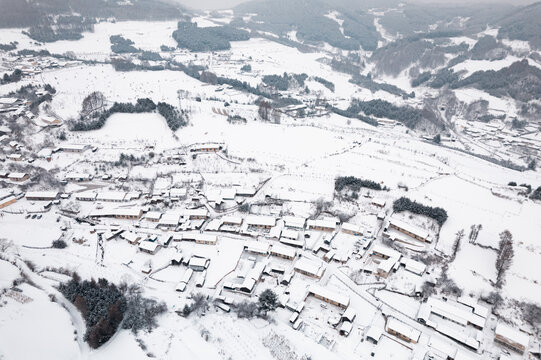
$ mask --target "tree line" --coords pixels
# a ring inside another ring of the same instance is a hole
[[[70,131],[87,131],[99,129],[103,127],[110,116],[116,113],[144,113],[158,111],[165,119],[170,129],[175,131],[182,127],[187,125],[186,113],[164,102],[160,102],[156,105],[150,98],[139,98],[135,104],[129,103],[122,103],[116,102],[108,109],[104,111],[97,111],[89,114],[83,110],[79,119],[71,123]],[[90,96],[95,96],[93,92],[83,101],[83,105]]]
[[[362,188],[366,188],[379,191],[384,189],[381,184],[374,181],[357,178],[353,176],[340,176],[335,179],[335,191],[339,192],[345,189],[357,192]]]
[[[409,211],[415,214],[422,215],[426,216],[433,219],[441,226],[445,223],[448,217],[447,212],[443,208],[437,207],[432,207],[424,205],[405,197],[402,197],[394,201],[393,206],[393,211],[399,213],[397,212]]]

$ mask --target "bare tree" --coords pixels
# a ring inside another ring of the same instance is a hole
[[[200,79],[200,81],[210,84],[217,84],[218,80],[217,75],[211,72],[207,71],[203,71],[201,74]]]
[[[272,114],[272,121],[276,124],[280,124],[281,120],[281,113],[279,111],[275,110],[273,110],[271,116]]]
[[[499,251],[496,263],[497,278],[496,285],[497,288],[501,288],[505,282],[505,276],[506,272],[510,267],[512,263],[514,255],[513,242],[512,235],[507,229],[500,234]]]
[[[93,113],[100,110],[105,106],[106,100],[105,96],[100,91],[95,91],[90,94],[83,100],[82,107],[82,115],[85,116],[91,115]]]
[[[463,238],[464,238],[465,234],[465,232],[463,228],[456,233],[455,243],[454,241],[451,258],[452,260],[450,261],[454,261],[458,252],[460,248],[460,243]]]
[[[270,102],[263,100],[259,103],[258,113],[261,118],[266,121],[268,121],[270,116],[271,110],[271,106]]]

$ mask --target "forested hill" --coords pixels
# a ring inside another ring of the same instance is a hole
[[[295,29],[298,39],[310,43],[319,43],[326,42],[335,47],[346,50],[357,50],[361,47],[366,50],[376,50],[380,37],[374,25],[374,17],[368,13],[360,9],[355,10],[344,8],[323,0],[266,0],[251,2],[239,5],[235,10],[235,15],[250,14],[257,14],[247,21],[242,20],[239,16],[235,21],[235,25],[245,26],[254,29],[273,33],[282,36]],[[331,13],[334,13],[337,19],[333,19]],[[338,3],[347,3],[347,1],[339,1]],[[342,21],[342,26],[338,23]]]
[[[533,48],[541,49],[541,2],[537,2],[537,3],[521,8],[501,18],[496,24],[500,26],[499,35],[498,33],[499,38],[506,38],[514,40],[528,41]]]
[[[101,0],[5,0],[0,0],[1,11],[0,12],[0,28],[17,27],[29,27],[41,24],[43,20],[49,16],[58,15],[76,15],[85,18],[109,18],[113,17],[119,20],[146,20],[179,19],[182,14],[180,7],[156,0],[132,0],[130,5],[126,5],[119,1]]]
[[[485,91],[491,95],[499,97],[508,96],[516,100],[527,102],[531,100],[537,100],[541,99],[541,69],[530,65],[526,59],[519,62],[516,62],[510,66],[497,71],[482,71],[476,72],[462,80],[452,83],[451,87],[455,88],[472,86]]]

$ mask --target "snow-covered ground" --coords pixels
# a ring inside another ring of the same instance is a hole
[[[293,261],[246,254],[243,250],[247,239],[274,244],[262,234],[255,236],[219,233],[216,246],[178,241],[150,256],[118,237],[99,245],[97,231],[118,227],[143,234],[169,235],[148,221],[104,220],[94,227],[61,215],[61,207],[71,202],[79,204],[81,217],[101,207],[164,211],[194,206],[192,197],[202,198],[209,187],[226,188],[238,185],[260,188],[254,198],[229,200],[225,213],[212,209],[213,221],[225,214],[246,217],[236,207],[238,201],[252,204],[252,211],[279,216],[287,213],[305,217],[313,215],[316,202],[329,201],[331,211],[353,215],[348,221],[374,231],[375,243],[380,245],[383,222],[375,218],[381,209],[370,203],[373,197],[386,201],[385,213],[429,229],[435,243],[417,247],[447,259],[452,253],[457,232],[464,230],[465,236],[447,274],[467,294],[477,298],[494,290],[496,249],[501,231],[508,230],[513,234],[515,257],[501,293],[507,299],[538,303],[541,298],[541,274],[536,267],[541,251],[538,241],[540,204],[518,196],[507,198],[496,196],[491,189],[505,187],[510,181],[531,184],[534,189],[541,184],[540,171],[518,172],[420,139],[416,133],[401,126],[375,128],[334,114],[304,119],[282,115],[279,124],[260,121],[255,96],[221,86],[204,84],[178,71],[150,71],[116,72],[109,63],[48,70],[15,84],[1,85],[1,95],[30,83],[50,84],[58,90],[50,104],[51,110],[65,120],[78,117],[83,99],[92,91],[102,91],[109,104],[149,97],[155,102],[164,101],[187,110],[189,125],[172,133],[162,116],[155,113],[114,114],[100,130],[66,134],[67,142],[97,145],[97,152],[53,154],[50,162],[40,159],[33,162],[60,181],[67,172],[85,172],[97,176],[91,183],[69,183],[63,191],[75,193],[84,189],[163,190],[175,185],[191,191],[186,201],[153,204],[145,198],[118,204],[76,201],[72,198],[52,207],[39,218],[25,218],[25,214],[43,210],[43,203],[19,199],[0,215],[0,237],[14,241],[9,257],[31,261],[36,267],[31,279],[35,286],[24,282],[15,289],[10,289],[24,267],[0,261],[0,290],[5,290],[0,308],[0,357],[62,359],[156,358],[161,359],[299,359],[306,353],[314,359],[369,358],[411,358],[413,346],[386,334],[376,346],[364,340],[371,325],[382,325],[383,313],[394,316],[423,333],[415,352],[428,349],[430,337],[456,344],[415,321],[420,301],[413,295],[425,281],[436,281],[441,269],[429,266],[430,273],[419,276],[400,268],[386,279],[372,274],[361,276],[361,286],[348,277],[371,263],[372,244],[353,257],[357,237],[340,233],[330,245],[350,256],[345,264],[321,262],[322,252],[315,254],[309,249],[326,235],[316,231],[299,235],[306,240],[307,249],[296,249],[303,256],[322,263],[326,270],[321,281],[296,273],[289,287],[277,284],[282,275],[264,275],[251,296],[222,290],[223,280],[236,277],[238,263],[270,261],[292,270]],[[168,310],[152,333],[120,331],[99,350],[88,351],[74,332],[83,325],[71,312],[49,298],[55,284],[68,278],[57,269],[75,271],[84,278],[106,277],[109,281],[140,285],[146,296],[166,302]],[[335,72],[324,62],[332,58],[328,51],[306,53],[265,39],[233,42],[230,52],[192,54],[180,51],[174,55],[184,62],[200,62],[219,75],[238,79],[256,86],[266,74],[299,73],[322,77],[336,84],[334,93],[311,79],[306,82],[310,89],[334,103],[347,104],[353,96],[365,100],[381,98],[400,104],[416,105],[419,99],[405,100],[381,91],[374,94],[349,82],[350,76]],[[256,294],[268,287],[306,304],[300,316],[305,325],[297,332],[288,324],[292,311],[280,308],[271,316],[272,320],[244,320],[211,306],[205,316],[180,317],[174,312],[188,302],[187,295],[200,290],[210,297],[225,293],[236,300],[257,299]],[[104,60],[110,57],[109,35],[120,34],[134,41],[137,47],[157,51],[161,45],[175,46],[171,36],[176,22],[120,22],[99,24],[80,41],[51,43],[43,46],[52,52],[74,51],[80,57]],[[311,284],[322,284],[326,289],[348,297],[357,315],[349,337],[340,336],[329,322],[344,311],[305,294]],[[171,258],[179,252],[210,258],[205,285],[198,290],[193,282],[203,276],[198,272],[183,294],[174,289],[186,271],[186,265],[170,265]],[[445,209],[450,216],[440,230],[426,217],[392,213],[392,201],[402,196]],[[357,201],[338,201],[333,190],[336,176],[353,176],[378,182],[390,191],[360,191]],[[454,94],[465,103],[486,99],[492,113],[518,114],[513,101],[497,98],[475,89],[458,89]],[[519,59],[511,56],[498,62],[468,61],[455,66],[456,71],[498,70]],[[35,147],[50,140],[50,147],[57,146],[56,130],[30,128]],[[224,143],[225,151],[194,156],[188,152],[192,143]],[[17,29],[0,30],[5,42],[16,40],[23,46],[37,48]],[[144,158],[143,163],[121,167],[112,165],[123,152]],[[412,91],[406,74],[397,77],[378,79]],[[214,26],[231,18],[212,19],[208,14],[195,19],[200,26]],[[472,225],[483,225],[475,244],[467,240]],[[66,249],[50,249],[52,242],[63,235],[68,242]],[[227,114],[245,116],[247,124],[230,124]],[[184,156],[185,166],[167,159],[171,154]],[[140,270],[150,263],[154,272],[148,276]],[[239,72],[245,62],[252,66],[252,72]],[[332,13],[327,16],[341,24],[339,13]],[[312,100],[314,95],[299,95],[295,89],[290,94]],[[488,29],[485,34],[497,34],[497,29]],[[128,181],[117,181],[118,176],[128,176]],[[110,174],[112,181],[98,178]],[[421,96],[433,90],[420,90]],[[35,346],[24,346],[30,339]],[[473,40],[455,38],[457,42]]]

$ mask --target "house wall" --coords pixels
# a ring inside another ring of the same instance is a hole
[[[287,256],[283,254],[276,253],[271,251],[270,255],[271,254],[273,256],[279,257],[284,259],[293,260],[294,258],[295,257]]]
[[[335,301],[311,292],[308,294],[311,295],[318,299],[336,306],[343,308],[347,308],[347,305],[339,303]]]
[[[16,202],[16,200],[18,199],[15,198],[11,199],[11,200],[4,203],[1,203],[0,205],[0,209],[8,206]]]
[[[29,179],[29,175],[25,175],[25,176],[21,178],[13,179],[10,178],[11,181],[16,182],[21,182],[25,181]]]
[[[311,225],[310,228],[314,230],[321,231],[331,232],[334,231],[334,228],[326,227]]]
[[[495,341],[521,354],[523,354],[525,350],[525,348],[521,345],[517,343],[515,343],[504,337],[500,335],[496,334],[495,337]]]
[[[414,343],[416,343],[417,342],[404,335],[395,331],[395,330],[389,328],[388,327],[386,331],[390,334],[391,334],[407,342]]]

